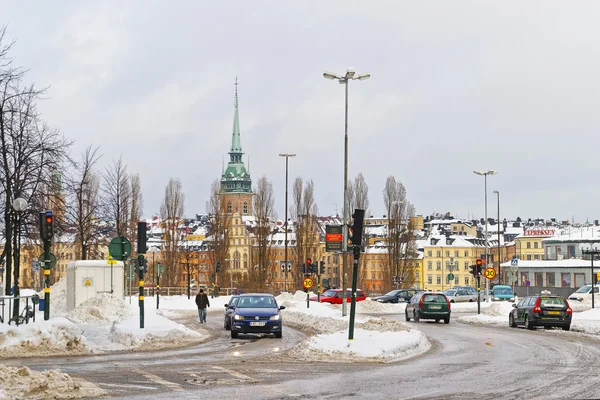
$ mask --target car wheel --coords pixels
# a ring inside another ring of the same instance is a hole
[[[453,300],[451,300],[450,303],[455,303],[455,301]]]
[[[473,302],[473,299],[469,299],[468,302]]]
[[[409,318],[408,313],[409,312],[405,311],[405,319],[406,321],[410,321],[410,316]]]
[[[450,320],[450,317],[446,317],[445,319],[444,317],[444,322],[445,324],[449,324]]]
[[[517,325],[514,320],[514,317],[512,313],[510,314],[509,315],[509,326],[513,328],[515,328]]]
[[[414,320],[415,322],[419,322],[419,312],[415,310],[414,313]]]
[[[568,326],[562,326],[562,330],[565,331],[570,331],[570,325],[566,325]]]
[[[524,324],[525,328],[529,330],[532,330],[534,328],[532,324],[531,323],[530,319],[528,315],[525,316]]]
[[[233,331],[232,329],[231,334],[231,338],[236,338],[238,337],[238,333]]]

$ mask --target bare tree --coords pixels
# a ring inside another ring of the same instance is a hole
[[[165,229],[164,239],[165,243],[163,252],[165,261],[165,284],[174,285],[178,283],[177,278],[181,276],[180,272],[179,255],[180,250],[179,245],[180,238],[179,231],[179,225],[183,222],[184,214],[184,206],[185,196],[182,190],[182,185],[179,179],[171,178],[168,183],[165,189],[165,194],[160,209],[160,216]]]
[[[141,185],[141,181],[138,173],[130,175],[130,185],[131,193],[129,225],[128,229],[129,233],[129,238],[133,243],[137,238],[137,225],[140,220],[142,212],[143,206],[143,199]]]
[[[65,161],[68,161],[68,150],[72,143],[66,139],[57,131],[44,123],[36,106],[43,92],[30,85],[23,84],[25,70],[13,67],[9,54],[14,42],[6,43],[4,28],[0,28],[0,194],[3,198],[4,239],[5,243],[0,263],[6,262],[6,294],[8,295],[13,284],[10,274],[14,274],[14,281],[19,282],[20,239],[23,226],[37,226],[38,215],[32,215],[31,210],[39,210],[46,197],[44,190],[51,185],[52,173],[62,170]],[[18,213],[13,208],[13,201],[19,197],[24,198],[29,204],[29,209]]]
[[[127,232],[129,217],[129,207],[131,199],[130,175],[127,170],[127,165],[123,163],[122,156],[114,162],[106,170],[104,174],[104,199],[103,204],[105,205],[107,217],[115,223],[116,231],[117,236],[127,236]]]
[[[386,181],[385,187],[383,191],[384,205],[388,216],[387,225],[387,246],[388,252],[383,267],[383,283],[385,291],[391,289],[392,285],[392,276],[396,276],[400,278],[402,282],[402,286],[411,286],[414,282],[414,269],[408,260],[412,259],[416,250],[415,248],[415,239],[413,231],[409,225],[411,216],[414,215],[414,208],[408,201],[406,197],[406,190],[404,186],[401,182],[397,182],[393,176],[389,176]]]
[[[207,207],[209,215],[210,228],[208,241],[209,245],[209,251],[212,252],[214,264],[212,270],[216,275],[218,284],[226,281],[225,261],[228,257],[230,246],[230,236],[231,216],[226,213],[226,207],[225,200],[221,194],[221,184],[219,180],[215,180],[211,186],[211,195]],[[216,271],[216,262],[221,266],[221,270],[217,275]]]
[[[354,181],[353,188],[353,192],[355,203],[355,208],[365,210],[365,217],[368,217],[369,213],[368,185],[367,184],[363,174],[359,172]],[[367,257],[362,256],[360,260],[358,278],[358,285],[364,289],[364,282],[367,276],[367,266],[368,262]],[[367,249],[369,245],[369,236],[366,231],[365,227],[363,227],[362,238],[362,243],[361,245],[362,249]]]
[[[101,213],[101,206],[99,198],[100,179],[95,167],[100,157],[98,153],[99,147],[93,148],[90,145],[82,154],[81,162],[76,166],[76,176],[68,184],[68,199],[65,209],[65,219],[67,223],[75,228],[75,239],[78,245],[79,259],[86,260],[89,258],[100,258],[100,253],[98,243],[101,236],[95,219],[99,217]]]
[[[271,219],[275,217],[274,199],[272,183],[268,180],[266,176],[260,178],[254,191],[255,192],[253,208],[256,221],[256,226],[254,229],[255,243],[254,248],[256,256],[257,265],[250,268],[248,277],[250,285],[262,291],[267,280],[267,272],[274,258],[271,243],[272,232],[271,225]]]
[[[299,176],[294,183],[293,204],[292,215],[296,217],[296,244],[298,259],[298,265],[302,265],[307,258],[313,258],[317,253],[317,249],[320,241],[316,218],[318,214],[318,208],[315,201],[314,192],[314,184],[312,180],[307,182],[302,191],[302,180]],[[294,284],[296,288],[300,287],[303,277],[299,270],[294,276]]]

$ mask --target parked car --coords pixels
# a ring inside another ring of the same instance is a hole
[[[492,301],[508,301],[515,302],[515,295],[511,286],[505,285],[497,285],[492,288],[491,295]]]
[[[592,289],[592,285],[585,285],[581,287],[575,292],[568,297],[569,300],[586,301],[588,300],[591,301]],[[593,291],[595,296],[599,296],[598,295],[600,291],[600,287],[596,286],[594,286],[594,291]]]
[[[225,309],[224,320],[224,329],[226,330],[230,330],[231,328],[231,315],[232,315],[236,305],[239,298],[240,297],[235,295],[230,298],[229,303],[224,305]]]
[[[282,317],[280,311],[286,308],[278,305],[275,298],[272,294],[241,294],[231,316],[231,338],[237,338],[238,334],[257,333],[274,334],[276,338],[282,338]]]
[[[537,326],[544,326],[545,328],[560,327],[566,331],[570,330],[572,315],[572,310],[567,301],[564,297],[555,295],[534,295],[525,297],[516,304],[513,304],[513,308],[509,315],[509,327],[515,327],[522,324],[527,329],[532,329]]]
[[[456,290],[461,289],[465,290],[472,294],[477,294],[477,290],[475,287],[469,286],[455,286],[451,288]]]
[[[419,291],[416,289],[396,289],[398,290],[393,290],[389,292],[382,296],[372,298],[372,300],[382,303],[401,303],[409,301],[414,294]]]
[[[405,317],[406,321],[410,321],[412,317],[416,323],[421,319],[432,319],[438,322],[443,319],[446,324],[450,323],[451,308],[450,301],[443,292],[424,292],[423,293],[419,293],[412,297],[405,310]]]
[[[444,293],[451,303],[466,302],[472,302],[477,301],[477,294],[470,293],[466,290],[462,289],[447,289]]]
[[[320,302],[323,303],[338,304],[342,304],[343,300],[343,289],[330,289],[323,292],[320,296]],[[366,297],[362,290],[357,289],[356,297],[356,301],[362,301],[366,299]],[[350,302],[352,297],[352,293],[351,289],[347,289],[346,295],[347,297],[347,302]],[[315,295],[309,297],[309,301],[317,301],[319,298]]]

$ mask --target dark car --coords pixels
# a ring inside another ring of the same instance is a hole
[[[432,319],[438,322],[443,319],[446,324],[450,323],[451,308],[449,299],[441,292],[425,292],[423,293],[418,293],[412,297],[405,309],[405,317],[406,321],[410,321],[412,317],[416,323],[421,319]]]
[[[389,292],[382,296],[372,298],[372,300],[382,303],[401,303],[406,302],[410,300],[414,294],[419,291],[415,289],[397,289]]]
[[[226,330],[230,330],[231,328],[231,316],[234,310],[236,305],[239,298],[239,296],[233,295],[230,299],[228,303],[224,305],[225,309],[224,320],[224,329]]]
[[[236,338],[238,334],[257,333],[274,334],[276,338],[282,338],[282,319],[280,311],[286,308],[283,306],[278,306],[275,297],[271,294],[241,294],[231,316],[231,337]]]
[[[555,295],[534,295],[525,297],[517,304],[513,304],[513,308],[509,315],[509,327],[516,327],[523,324],[526,329],[533,329],[537,326],[543,326],[546,328],[559,327],[566,331],[570,330],[572,315],[572,310],[567,301],[564,297]]]

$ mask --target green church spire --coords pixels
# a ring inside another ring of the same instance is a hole
[[[238,153],[243,154],[241,145],[239,123],[238,100],[238,82],[236,76],[235,85],[235,89],[234,112],[234,118],[233,127],[232,142],[230,154],[234,153]]]

